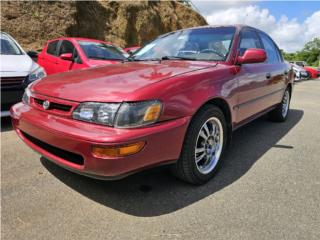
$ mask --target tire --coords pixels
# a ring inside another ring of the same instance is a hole
[[[199,185],[203,184],[210,180],[215,174],[219,168],[226,145],[227,141],[227,125],[224,114],[219,108],[213,105],[206,105],[199,110],[199,111],[192,119],[187,131],[179,160],[172,166],[172,170],[175,176],[183,180],[192,184]],[[219,129],[219,131],[214,131],[214,129]]]
[[[290,100],[291,96],[290,93],[289,88],[287,88],[284,93],[284,95],[280,104],[273,110],[269,113],[269,119],[276,122],[282,122],[286,121],[287,118],[290,110]]]

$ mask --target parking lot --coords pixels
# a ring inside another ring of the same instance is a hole
[[[166,167],[154,169],[139,173],[122,180],[106,182],[91,179],[71,173],[53,164],[28,148],[17,136],[11,128],[9,119],[2,120],[1,147],[2,239],[226,239],[320,239],[320,79],[300,82],[295,85],[289,118],[286,123],[273,123],[263,117],[235,132],[232,144],[225,158],[225,163],[214,179],[204,186],[196,187],[177,180],[171,176]]]

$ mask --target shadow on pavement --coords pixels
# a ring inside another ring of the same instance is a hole
[[[11,122],[11,118],[9,117],[4,117],[2,118],[1,119],[1,132],[5,132],[8,131],[13,130]]]
[[[249,170],[260,157],[272,147],[285,148],[290,151],[293,146],[277,145],[277,142],[289,132],[303,117],[303,111],[299,110],[291,110],[288,120],[284,123],[273,123],[264,118],[258,119],[234,132],[232,143],[224,157],[224,163],[222,167],[215,177],[209,182],[202,186],[193,186],[176,179],[170,174],[167,167],[156,168],[138,173],[121,180],[113,181],[101,181],[88,178],[67,171],[42,157],[41,162],[53,175],[68,186],[85,196],[101,204],[127,214],[144,217],[163,215],[178,210],[209,196],[238,180]]]

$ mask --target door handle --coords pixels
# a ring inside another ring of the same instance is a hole
[[[267,73],[266,76],[267,79],[270,79],[271,78],[271,74],[269,73]]]

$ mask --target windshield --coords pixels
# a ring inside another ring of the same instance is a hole
[[[78,42],[80,46],[83,50],[88,59],[108,60],[122,60],[126,59],[126,54],[128,54],[121,49],[112,45],[99,42],[78,41]]]
[[[179,59],[213,61],[225,61],[229,53],[230,48],[235,31],[235,27],[222,27],[212,28],[208,28],[190,29],[174,32],[160,37],[146,45],[133,55],[132,60],[145,60],[168,59],[175,58]]]
[[[0,50],[0,54],[3,55],[21,55],[23,54],[21,50],[19,48],[11,38],[5,34],[1,33],[0,38],[1,43]]]

